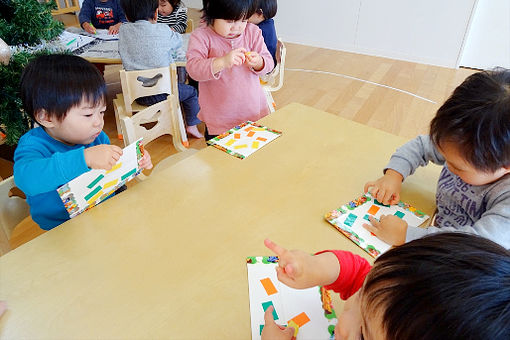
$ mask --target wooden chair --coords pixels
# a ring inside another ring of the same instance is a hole
[[[280,37],[277,43],[276,55],[276,59],[277,63],[274,69],[269,73],[261,78],[261,82],[264,92],[265,92],[268,105],[271,112],[274,112],[276,108],[276,105],[271,93],[279,90],[283,86],[284,78],[284,72],[286,53],[286,48]]]
[[[192,19],[188,18],[187,21],[187,27],[185,31],[185,33],[192,33],[194,29],[194,21]]]
[[[171,112],[162,111],[166,117],[168,112],[168,115],[172,117],[170,121],[171,125],[163,124],[164,128],[172,128],[163,134],[168,133],[172,135],[177,148],[188,147],[189,145],[180,106],[178,94],[177,73],[175,64],[172,64],[168,67],[155,69],[131,71],[120,70],[120,76],[122,92],[113,100],[117,129],[119,139],[123,139],[123,134],[120,122],[122,117],[131,117],[135,113],[143,111],[149,108],[155,109],[172,110]],[[149,107],[137,104],[135,100],[140,97],[153,95],[167,93],[173,97],[177,104],[173,103],[170,105],[158,103]],[[135,121],[140,121],[142,124],[151,122],[148,112],[139,117]],[[158,126],[158,128],[150,134],[161,135],[157,131],[162,126]],[[174,113],[176,121],[173,121]],[[152,121],[157,121],[156,117]]]
[[[154,69],[141,71],[121,71],[121,84],[123,76],[128,84],[137,84],[135,85],[130,85],[129,96],[136,98],[140,97],[140,93],[136,92],[136,88],[144,86],[135,83],[141,81],[135,79],[144,79],[146,83],[158,78],[157,83],[170,82],[172,85],[170,90],[160,90],[150,93],[170,93],[165,100],[150,106],[145,107],[133,115],[128,115],[124,111],[126,96],[114,99],[114,105],[126,146],[143,137],[143,145],[147,145],[152,141],[161,136],[168,134],[172,136],[172,142],[178,153],[158,163],[153,171],[157,171],[181,160],[197,151],[194,149],[187,149],[182,142],[183,138],[186,138],[186,133],[178,99],[175,66],[174,64],[167,68]],[[156,84],[152,87],[159,87],[163,88],[164,84]],[[142,174],[136,178],[143,179],[146,177]],[[124,98],[124,103],[120,100]],[[142,95],[151,95],[145,93]]]
[[[8,242],[10,239],[14,228],[30,214],[29,207],[25,199],[15,195],[10,191],[16,187],[12,176],[0,182],[0,225],[1,231],[5,236],[1,238],[4,239],[1,245],[1,253],[8,252],[11,248]]]
[[[55,0],[57,7],[57,9],[52,11],[52,15],[59,15],[63,14],[79,12],[80,10],[79,1],[77,0]],[[53,1],[51,0],[47,0],[47,2]]]

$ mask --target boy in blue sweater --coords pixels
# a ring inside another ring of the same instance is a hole
[[[20,138],[14,157],[14,177],[16,185],[26,194],[32,218],[42,229],[49,230],[68,220],[69,216],[56,190],[57,188],[91,169],[111,169],[122,155],[122,149],[117,146],[111,145],[108,136],[102,131],[106,99],[106,87],[103,77],[94,66],[82,58],[70,55],[48,55],[39,57],[28,64],[21,77],[21,94],[24,110],[39,126],[31,130]],[[146,152],[140,163],[140,167],[150,169],[152,165],[150,155]]]
[[[94,34],[96,33],[96,29],[108,29],[108,34],[118,34],[120,26],[122,23],[127,21],[123,11],[118,0],[84,0],[79,16],[80,26],[89,33]]]
[[[261,29],[265,44],[268,50],[273,57],[274,65],[277,66],[276,53],[277,41],[278,41],[273,18],[277,12],[277,0],[259,0],[258,4],[258,8],[256,12],[248,19],[249,22],[255,24]]]

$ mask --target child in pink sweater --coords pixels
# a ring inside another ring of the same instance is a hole
[[[255,25],[248,23],[248,19],[255,11],[257,7],[257,0],[204,0],[203,18],[206,24],[193,32],[190,38],[187,54],[187,70],[190,76],[199,82],[199,95],[200,111],[198,116],[206,125],[206,140],[224,132],[248,120],[256,121],[265,116],[269,113],[265,96],[259,82],[259,76],[270,72],[274,66],[272,58],[264,42],[260,29]]]

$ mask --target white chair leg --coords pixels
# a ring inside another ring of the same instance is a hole
[[[275,112],[276,106],[275,102],[272,96],[271,91],[264,89],[268,106],[269,109],[271,113],[274,112]]]

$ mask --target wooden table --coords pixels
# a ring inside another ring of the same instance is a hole
[[[8,301],[9,311],[0,321],[0,337],[5,338],[93,338],[250,339],[250,324],[246,256],[271,254],[262,243],[266,236],[288,247],[316,251],[329,248],[346,249],[370,259],[368,255],[340,234],[322,218],[325,213],[358,196],[367,180],[379,176],[390,155],[405,139],[299,104],[290,104],[259,122],[283,132],[282,136],[246,159],[239,160],[211,147],[204,149],[183,161],[152,176],[114,198],[71,220],[0,258],[0,300]],[[404,184],[402,199],[432,214],[434,207],[434,194],[439,168],[428,167],[419,171]]]

